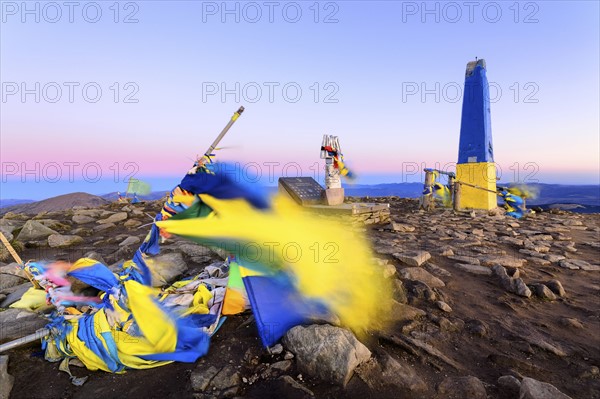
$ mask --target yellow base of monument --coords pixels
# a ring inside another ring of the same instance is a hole
[[[461,193],[460,204],[461,208],[490,210],[497,207],[496,180],[496,171],[495,164],[490,162],[484,162],[480,163],[471,163],[457,164],[456,173],[456,179],[460,182],[467,183],[493,192],[486,191],[465,185],[461,185]]]

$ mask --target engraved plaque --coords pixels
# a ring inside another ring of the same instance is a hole
[[[324,189],[320,184],[311,177],[282,177],[278,180],[280,187],[284,188],[289,195],[300,205],[308,205],[321,204],[323,201],[323,195]]]

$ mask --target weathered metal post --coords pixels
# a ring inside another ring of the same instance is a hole
[[[461,211],[461,188],[462,184],[458,181],[456,181],[455,183],[454,181],[454,186],[453,207],[454,211]]]
[[[434,172],[432,169],[425,169],[425,173],[424,192],[422,199],[422,208],[427,211],[433,210],[434,206],[433,189],[434,179],[435,181]]]

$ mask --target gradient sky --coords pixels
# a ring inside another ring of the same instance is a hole
[[[0,112],[2,180],[1,198],[42,198],[78,190],[97,194],[126,189],[123,181],[130,175],[150,181],[157,190],[175,185],[197,155],[204,151],[240,104],[247,109],[222,143],[219,159],[240,162],[242,176],[254,181],[258,167],[264,183],[270,175],[295,175],[299,164],[304,175],[322,174],[318,151],[323,133],[339,135],[348,165],[360,176],[359,183],[421,181],[416,169],[437,164],[451,168],[457,157],[462,102],[461,93],[466,63],[476,57],[486,59],[488,80],[493,83],[492,126],[496,161],[502,171],[501,180],[577,184],[600,184],[599,3],[595,1],[475,2],[472,10],[462,2],[347,1],[325,2],[226,2],[229,14],[223,12],[224,2],[157,1],[76,3],[70,23],[69,8],[62,3],[28,2],[29,15],[19,2],[3,2],[0,41],[0,79],[3,85]],[[221,99],[222,85],[233,92]],[[103,90],[96,103],[95,86]],[[262,97],[257,100],[256,86],[261,87]],[[273,98],[269,99],[269,84],[274,87]],[[303,93],[293,102],[298,86]],[[73,98],[69,99],[69,84],[73,87]],[[32,91],[23,97],[22,88]],[[213,96],[207,89],[220,90]],[[87,84],[87,98],[81,90]]]

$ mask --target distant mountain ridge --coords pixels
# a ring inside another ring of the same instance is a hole
[[[526,185],[532,189],[538,191],[538,198],[527,200],[527,206],[541,206],[548,209],[554,204],[561,204],[562,209],[572,208],[573,212],[597,212],[600,208],[600,185],[568,185],[539,183]],[[0,200],[0,215],[9,211],[33,214],[44,211],[63,210],[75,206],[87,206],[92,207],[117,200],[118,196],[117,191],[99,196],[83,193],[71,193],[35,202],[31,200]],[[422,195],[423,183],[389,183],[375,185],[345,184],[345,192],[347,196],[362,197],[375,197],[396,196],[406,198],[417,198]],[[164,198],[168,190],[158,190],[144,196],[138,196],[140,200],[155,200]],[[268,192],[275,192],[277,187],[265,187]],[[509,186],[513,183],[498,183],[499,186]],[[583,208],[569,205],[583,205]]]
[[[0,214],[4,214],[8,212],[14,212],[28,214],[37,214],[41,212],[62,211],[76,206],[95,207],[106,204],[109,202],[101,197],[82,192],[78,192],[57,196],[40,201],[4,207],[0,208]]]

